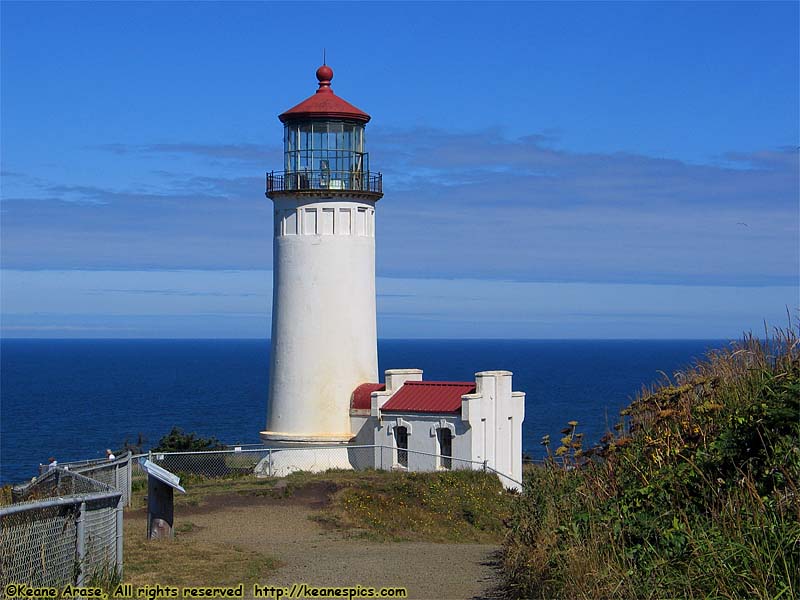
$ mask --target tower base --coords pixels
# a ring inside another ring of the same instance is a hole
[[[284,477],[294,472],[302,471],[315,473],[331,470],[353,470],[354,468],[352,452],[347,446],[333,447],[317,447],[313,445],[303,447],[296,446],[273,450],[257,464],[254,470],[256,475],[260,477]]]

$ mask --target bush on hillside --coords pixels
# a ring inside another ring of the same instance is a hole
[[[624,412],[615,432],[607,434],[600,446],[584,451],[573,421],[547,464],[529,473],[524,494],[516,506],[504,550],[504,569],[509,587],[516,596],[536,598],[571,597],[661,598],[665,597],[788,598],[800,594],[800,447],[800,351],[796,332],[779,330],[767,343],[749,336],[729,349],[711,352],[705,361],[677,375],[674,381],[643,392]]]
[[[226,462],[225,454],[192,454],[198,452],[224,450],[224,445],[215,437],[203,438],[194,433],[184,433],[179,427],[173,427],[171,431],[160,439],[153,452],[178,453],[167,455],[166,460],[160,461],[160,465],[185,479],[210,477],[215,478],[229,476],[231,471]]]
[[[130,452],[135,455],[146,452],[145,448],[147,441],[143,434],[139,431],[135,441],[131,441],[127,436],[123,441],[122,445],[113,452],[117,457],[121,457]]]
[[[173,427],[170,432],[161,438],[153,451],[170,452],[193,451],[202,451],[219,450],[224,449],[224,445],[215,437],[203,438],[194,433],[184,433],[183,430],[177,427]]]

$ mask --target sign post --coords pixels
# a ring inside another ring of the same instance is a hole
[[[148,475],[148,506],[147,539],[162,539],[174,537],[174,507],[173,496],[175,488],[182,493],[186,493],[184,488],[180,484],[180,478],[174,474],[142,457],[140,461],[142,468]]]

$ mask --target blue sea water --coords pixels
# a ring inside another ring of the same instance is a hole
[[[228,443],[258,443],[258,431],[264,428],[269,366],[269,340],[12,340],[0,340],[0,484],[28,480],[51,455],[62,461],[103,457],[105,447],[116,448],[141,433],[152,445],[174,425]],[[380,372],[388,368],[422,368],[426,379],[473,381],[475,371],[501,369],[514,372],[514,389],[527,392],[523,440],[523,449],[534,457],[543,454],[539,441],[545,433],[555,437],[568,420],[576,419],[588,442],[597,441],[641,387],[694,362],[709,349],[727,345],[723,340],[657,341],[384,340],[379,342]]]

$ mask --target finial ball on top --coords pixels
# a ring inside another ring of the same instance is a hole
[[[333,71],[328,65],[323,65],[318,68],[316,72],[316,76],[319,82],[328,82],[332,79],[333,75]]]

